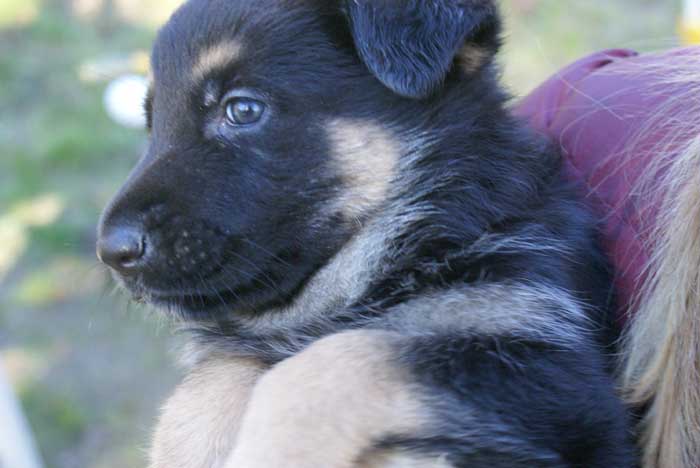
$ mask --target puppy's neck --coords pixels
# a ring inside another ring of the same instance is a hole
[[[352,307],[362,303],[372,284],[380,280],[403,253],[397,247],[397,239],[406,234],[425,215],[420,208],[407,205],[405,201],[397,198],[393,201],[387,200],[386,205],[367,218],[362,226],[328,262],[314,273],[297,295],[287,304],[250,314],[240,314],[232,313],[226,318],[209,322],[185,323],[184,328],[192,333],[193,338],[184,351],[182,362],[189,367],[207,358],[211,353],[228,352],[234,355],[255,357],[271,363],[297,352],[319,337],[337,330],[341,322],[350,327],[359,326],[362,317],[355,317]]]
[[[221,320],[187,322],[182,324],[182,328],[190,333],[191,338],[182,352],[181,363],[189,368],[207,359],[213,354],[224,352],[240,356],[254,356],[271,363],[304,348],[311,340],[310,333],[298,331],[307,325],[320,333],[322,328],[330,328],[329,320],[335,311],[342,309],[362,296],[373,274],[380,266],[384,239],[380,237],[381,232],[368,226],[351,239],[332,259],[312,276],[300,293],[287,304],[251,314],[240,315],[233,312]]]
[[[397,253],[394,245],[396,239],[407,231],[413,223],[421,217],[420,210],[406,210],[400,203],[392,204],[379,211],[366,222],[335,255],[308,280],[305,286],[291,302],[283,306],[271,308],[248,319],[243,326],[255,332],[268,332],[283,327],[290,326],[333,315],[334,311],[343,309],[362,300],[370,284],[382,276],[382,271]]]

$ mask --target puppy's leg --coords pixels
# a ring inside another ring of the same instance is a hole
[[[421,399],[411,382],[411,374],[397,362],[394,351],[401,337],[395,333],[376,331],[357,331],[333,335],[317,342],[301,353],[280,363],[261,378],[256,387],[244,417],[238,442],[225,468],[263,468],[278,467],[311,468],[354,468],[365,451],[372,449],[375,441],[389,434],[415,434],[427,421],[427,413],[422,406]]]
[[[364,468],[409,467],[529,468],[632,467],[624,412],[596,355],[597,351],[522,336],[473,334],[447,331],[407,335],[378,331],[355,331],[330,336],[276,366],[258,381],[244,417],[236,446],[225,468]]]
[[[226,458],[233,448],[242,415],[250,396],[254,384],[266,369],[258,362],[248,359],[229,358],[211,359],[201,364],[191,372],[164,405],[154,437],[150,454],[150,468],[217,468],[222,466]]]

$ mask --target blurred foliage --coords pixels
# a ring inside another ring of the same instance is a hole
[[[5,0],[0,3],[0,26],[9,26],[25,24],[31,22],[36,16],[39,10],[38,1],[34,0]]]
[[[101,101],[105,82],[84,80],[93,62],[127,60],[141,63],[158,24],[164,20],[179,0],[0,0],[0,179],[0,357],[19,392],[49,468],[123,468],[144,466],[143,451],[159,403],[178,378],[167,352],[173,339],[140,307],[129,305],[124,296],[105,294],[112,287],[106,272],[94,259],[94,232],[99,212],[123,180],[142,149],[144,133],[118,127],[107,118]],[[651,50],[675,45],[676,1],[668,0],[502,0],[507,17],[506,45],[502,56],[507,84],[520,96],[569,61],[594,50],[613,46]]]
[[[104,294],[112,287],[107,274],[94,258],[94,231],[99,212],[135,162],[143,144],[143,132],[119,128],[104,113],[102,99],[104,83],[80,81],[80,68],[89,61],[125,56],[147,48],[154,34],[153,26],[166,17],[172,6],[152,1],[132,2],[122,10],[120,1],[52,1],[0,0],[0,145],[3,149],[0,165],[0,355],[22,399],[48,468],[101,467],[107,468],[143,466],[144,443],[162,397],[175,381],[176,373],[167,354],[166,336],[141,308],[129,307],[124,298]],[[144,9],[136,22],[135,8]]]
[[[53,453],[60,451],[62,447],[71,446],[77,444],[87,428],[87,418],[85,414],[86,408],[77,402],[72,395],[63,395],[46,386],[37,383],[21,391],[19,396],[27,410],[29,420],[43,422],[43,428],[38,432],[39,438],[37,442],[46,452]]]
[[[505,46],[501,57],[504,67],[506,81],[517,95],[521,95],[533,88],[544,79],[572,60],[594,51],[609,48],[629,48],[640,51],[650,51],[677,46],[676,26],[681,7],[680,0],[507,0],[502,2],[506,16]]]

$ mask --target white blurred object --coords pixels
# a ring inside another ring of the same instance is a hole
[[[700,0],[684,0],[684,16],[685,20],[691,22],[696,22],[694,23],[700,22]]]
[[[679,32],[683,43],[688,44],[700,44],[700,0],[683,0],[683,14],[679,26]]]
[[[142,76],[133,74],[129,74],[117,78],[110,82],[105,91],[104,98],[104,105],[109,116],[117,123],[124,126],[134,128],[143,128],[146,123],[143,107],[144,100],[146,97],[148,89],[148,82],[146,78]]]
[[[144,50],[138,50],[129,54],[101,56],[94,59],[82,62],[78,68],[78,75],[80,80],[88,83],[108,81],[126,74],[130,74],[147,75],[150,70],[150,57],[148,52]]]
[[[28,425],[11,388],[5,377],[2,367],[0,367],[0,422],[0,466],[10,468],[41,468],[42,466],[37,450]]]

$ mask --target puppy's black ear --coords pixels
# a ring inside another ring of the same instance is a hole
[[[485,63],[491,60],[498,46],[499,18],[493,0],[345,0],[345,10],[358,53],[371,72],[383,83],[398,94],[413,98],[426,97],[439,87],[455,62],[461,62],[463,70],[474,74]]]

